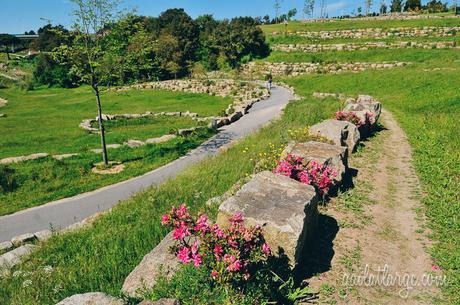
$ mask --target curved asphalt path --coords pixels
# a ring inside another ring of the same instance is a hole
[[[219,133],[201,145],[184,156],[166,165],[140,176],[90,192],[52,202],[41,206],[35,207],[9,215],[0,217],[0,242],[10,240],[12,237],[27,233],[32,233],[51,228],[61,229],[80,221],[98,212],[107,210],[121,201],[128,199],[135,194],[153,185],[158,185],[165,181],[178,175],[183,169],[208,157],[218,154],[219,148],[245,136],[261,127],[274,118],[281,114],[282,110],[293,97],[287,89],[277,86],[272,88],[271,98],[254,104],[247,114],[233,124],[223,127]]]

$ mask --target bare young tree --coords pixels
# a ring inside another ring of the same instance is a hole
[[[365,13],[367,17],[369,15],[373,4],[373,0],[365,0]]]
[[[75,18],[75,22],[73,26],[73,40],[71,44],[61,46],[56,50],[55,55],[58,60],[71,66],[71,72],[76,75],[84,82],[91,86],[93,92],[96,98],[98,123],[99,127],[101,141],[103,162],[107,165],[108,159],[106,146],[104,125],[102,117],[102,111],[100,91],[101,82],[104,77],[105,72],[109,70],[104,59],[106,52],[104,46],[104,37],[106,33],[106,27],[118,20],[121,16],[117,9],[119,5],[119,0],[71,0],[77,7],[73,14]]]
[[[274,4],[275,14],[275,22],[278,22],[280,9],[281,9],[281,4],[282,0],[275,0]]]
[[[326,0],[321,0],[320,5],[320,17],[323,18],[324,18],[326,9]]]
[[[313,14],[314,10],[315,0],[305,0],[303,10],[304,18],[305,20],[305,16],[311,17]]]

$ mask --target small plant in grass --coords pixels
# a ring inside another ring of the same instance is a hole
[[[208,216],[204,214],[195,219],[190,215],[185,205],[181,205],[177,208],[173,207],[168,214],[163,215],[161,220],[163,225],[173,229],[173,237],[177,242],[172,250],[180,261],[185,264],[192,264],[196,267],[202,267],[209,271],[209,280],[224,284],[231,284],[237,286],[253,277],[257,268],[264,264],[270,254],[270,248],[266,243],[260,227],[245,227],[241,214],[236,214],[229,219],[230,225],[228,229],[222,229],[216,224],[212,225],[208,224]]]
[[[290,139],[297,142],[304,142],[313,141],[325,143],[330,144],[335,144],[330,140],[326,138],[316,134],[312,134],[309,132],[310,126],[306,126],[302,128],[290,129],[288,130],[288,134]]]
[[[5,165],[0,165],[0,193],[4,193],[11,192],[13,191],[16,185],[15,174],[16,171],[12,168]]]
[[[337,172],[330,167],[315,161],[311,161],[304,165],[304,158],[290,154],[286,158],[286,159],[278,161],[278,166],[274,170],[274,172],[291,178],[305,184],[314,186],[322,196],[326,195],[334,184],[334,178],[337,177]]]

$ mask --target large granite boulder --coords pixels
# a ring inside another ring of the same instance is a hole
[[[152,288],[156,283],[158,278],[163,275],[169,278],[178,270],[180,264],[175,255],[170,252],[170,249],[175,243],[172,237],[172,231],[149,253],[145,256],[138,266],[130,273],[123,284],[122,291],[128,295],[134,297],[140,297],[139,293],[143,290]]]
[[[228,219],[238,211],[244,216],[246,225],[252,226],[259,225],[263,228],[265,239],[275,253],[281,248],[290,260],[291,265],[296,266],[302,259],[307,241],[310,240],[316,228],[318,215],[317,206],[318,200],[315,190],[312,186],[303,184],[287,177],[266,171],[256,175],[247,183],[232,197],[223,202],[219,209],[217,223],[224,228],[228,226]]]
[[[311,141],[304,143],[299,143],[291,142],[285,149],[283,153],[283,158],[289,154],[295,155],[303,158],[305,165],[312,161],[315,161],[321,164],[324,164],[331,167],[337,171],[336,182],[341,182],[345,176],[348,168],[348,148],[343,146],[333,145],[326,143]]]
[[[376,101],[375,99],[370,96],[363,95],[359,95],[357,99],[350,98],[346,100],[346,105],[342,111],[352,111],[356,113],[360,118],[365,120],[365,113],[368,112],[373,115],[369,118],[370,123],[373,125],[377,123],[379,118],[381,114],[382,107],[380,102]]]
[[[100,292],[93,292],[89,293],[81,294],[74,295],[65,299],[55,305],[123,305],[126,303],[121,300]]]
[[[309,132],[312,136],[319,136],[331,141],[336,145],[341,146],[345,146],[349,148],[350,152],[354,150],[359,141],[360,137],[360,133],[357,127],[353,124],[349,122],[331,119],[320,122],[310,127]]]

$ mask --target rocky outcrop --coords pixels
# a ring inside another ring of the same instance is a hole
[[[347,173],[348,167],[348,151],[347,147],[312,141],[304,143],[299,143],[291,142],[285,149],[282,157],[290,154],[304,158],[304,165],[307,165],[310,161],[315,161],[326,166],[330,166],[337,171],[337,176],[335,179],[337,183],[340,183]]]
[[[121,300],[100,292],[93,292],[89,293],[81,294],[74,295],[65,299],[55,305],[123,305],[126,303]]]
[[[353,124],[349,122],[330,119],[321,122],[310,127],[309,132],[312,136],[319,136],[331,141],[336,145],[341,146],[347,146],[351,153],[355,148],[359,141],[360,137],[360,133],[357,127]]]
[[[260,225],[263,229],[265,238],[276,254],[281,248],[289,259],[293,267],[301,261],[306,243],[312,236],[316,228],[318,215],[317,206],[318,199],[314,188],[281,175],[275,175],[267,170],[256,175],[247,183],[232,197],[223,202],[219,209],[217,224],[223,227],[228,227],[228,218],[239,211],[244,217],[245,223],[250,226]]]
[[[391,69],[391,68],[402,67],[409,63],[403,62],[388,62],[372,63],[368,62],[336,63],[325,63],[303,62],[298,63],[278,62],[251,62],[244,65],[243,64],[241,74],[247,77],[261,77],[267,74],[267,71],[270,71],[272,75],[281,76],[291,76],[293,77],[305,74],[311,74],[332,73],[334,74],[346,72],[360,72],[368,70]]]
[[[6,99],[0,98],[0,108],[5,106],[9,103],[8,102]]]
[[[5,273],[8,269],[13,267],[21,262],[21,260],[23,257],[28,255],[33,252],[33,251],[37,246],[30,244],[26,244],[12,250],[0,256],[0,273]]]
[[[129,275],[125,280],[122,289],[123,292],[132,297],[139,297],[139,293],[146,289],[152,288],[156,283],[159,277],[162,276],[171,277],[178,269],[180,264],[175,255],[170,252],[170,248],[174,245],[175,242],[172,237],[172,233],[169,233],[153,250],[144,257],[140,263]]]

